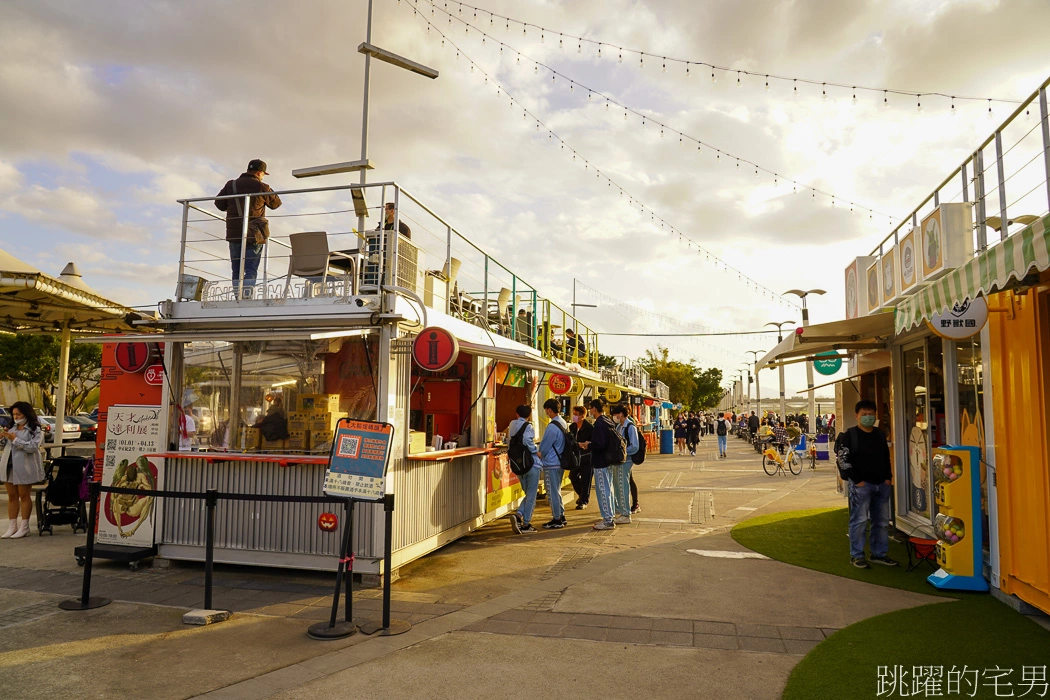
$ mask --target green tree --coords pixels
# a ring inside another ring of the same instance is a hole
[[[696,386],[693,396],[692,406],[697,410],[716,408],[722,395],[722,371],[716,368],[702,369],[694,366],[694,379]]]
[[[663,382],[669,389],[669,402],[683,404],[687,409],[692,408],[696,386],[693,365],[669,359],[669,350],[659,345],[655,353],[651,350],[646,350],[646,356],[637,361],[648,372],[651,379]]]
[[[40,389],[42,409],[49,414],[56,412],[53,394],[58,382],[59,370],[60,340],[54,335],[36,334],[32,335],[0,335],[0,381],[24,382]],[[101,345],[93,343],[86,344],[72,343],[70,355],[66,408],[67,415],[74,414],[85,408],[85,403],[92,391],[100,385]]]
[[[605,355],[599,352],[598,355],[598,364],[599,368],[612,369],[617,367],[619,363],[614,356]]]

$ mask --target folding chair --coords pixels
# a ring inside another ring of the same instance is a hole
[[[909,562],[906,572],[910,572],[919,567],[924,560],[935,572],[939,567],[936,561],[936,550],[937,540],[916,537],[912,536],[907,538],[906,543],[906,548],[909,558]]]
[[[357,250],[329,251],[327,232],[322,231],[293,233],[289,237],[291,248],[284,297],[287,298],[292,276],[307,278],[321,278],[322,286],[326,281],[330,268],[335,267],[342,273],[350,273],[352,287],[351,294],[357,294],[357,274],[360,256]]]

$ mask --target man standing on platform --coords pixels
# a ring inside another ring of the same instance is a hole
[[[266,162],[253,158],[249,163],[246,171],[237,178],[226,183],[216,197],[223,197],[229,195],[253,195],[249,201],[248,211],[244,213],[244,199],[239,197],[215,200],[215,207],[226,213],[226,239],[228,243],[232,267],[232,281],[236,290],[240,275],[242,256],[244,268],[243,296],[252,297],[263,249],[269,235],[268,223],[265,217],[265,210],[279,208],[282,203],[279,196],[275,194],[270,186],[261,180],[268,174]],[[245,213],[249,220],[246,241],[243,226]],[[242,239],[245,244],[242,251]]]
[[[517,534],[531,534],[539,532],[530,524],[536,503],[539,481],[542,471],[538,448],[536,447],[534,430],[530,421],[532,406],[520,405],[516,408],[517,418],[510,422],[507,433],[513,445],[514,438],[520,434],[524,447],[532,456],[532,468],[517,478],[524,492],[524,499],[518,510],[509,514],[512,530]],[[513,459],[514,453],[513,448],[510,453]]]
[[[543,529],[562,529],[566,524],[561,489],[564,473],[562,460],[567,448],[567,427],[560,413],[561,405],[557,399],[552,398],[545,401],[543,408],[549,420],[539,447],[539,452],[544,478],[545,488],[552,513],[552,520],[543,525]]]

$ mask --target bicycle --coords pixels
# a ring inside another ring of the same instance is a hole
[[[817,460],[817,452],[816,435],[807,435],[807,451],[811,469],[815,469]]]
[[[794,475],[799,475],[802,471],[803,467],[802,462],[795,449],[799,440],[794,440],[787,448],[785,456],[781,456],[776,445],[771,442],[767,447],[763,453],[763,469],[767,475],[774,476],[781,472],[785,471],[785,462],[788,470]]]

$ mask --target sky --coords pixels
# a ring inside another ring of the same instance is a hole
[[[1012,99],[1027,97],[1050,72],[1044,41],[1050,6],[1045,0],[563,0],[474,0],[483,9],[547,28],[522,30],[449,2],[426,2],[375,0],[372,43],[440,70],[435,81],[374,62],[371,82],[369,156],[377,165],[369,180],[397,182],[547,298],[568,309],[576,280],[580,319],[602,333],[666,333],[760,331],[767,321],[801,320],[797,304],[776,296],[789,288],[828,290],[809,302],[813,323],[844,318],[843,270],[855,256],[866,255],[1013,110],[1005,103],[968,102],[928,97],[918,111],[915,98],[851,90],[807,85],[743,76],[738,87],[735,69],[881,88]],[[146,308],[173,296],[178,269],[182,210],[175,199],[213,195],[253,157],[266,160],[274,189],[344,185],[348,175],[296,181],[294,168],[355,159],[360,155],[363,58],[355,49],[365,37],[365,0],[152,0],[6,0],[0,10],[0,248],[52,274],[76,260],[88,284],[115,301]],[[662,341],[675,357],[737,373],[754,350],[770,350],[776,338],[768,336],[601,338],[601,352],[635,358]],[[711,80],[708,70],[646,60],[555,40],[559,32],[682,59],[730,67]],[[336,197],[317,195],[288,200],[290,212],[331,211]],[[700,247],[681,240],[595,173],[595,167]],[[417,214],[412,220],[421,244],[441,239],[434,223]],[[789,396],[805,386],[804,370],[792,366],[786,375]],[[582,84],[642,114],[646,121],[591,95]],[[711,146],[702,148],[654,126],[661,122]],[[736,166],[734,156],[756,163],[779,177]],[[774,373],[762,373],[765,397],[777,392]],[[815,197],[794,181],[837,195]],[[197,231],[216,230],[203,214]],[[534,69],[533,58],[562,74]],[[759,290],[718,258],[767,289]],[[216,259],[205,240],[198,253]]]

